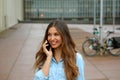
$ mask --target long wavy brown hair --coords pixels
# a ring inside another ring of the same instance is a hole
[[[45,42],[46,39],[47,41],[48,34],[48,30],[52,27],[54,26],[60,34],[62,38],[62,46],[61,44],[62,52],[62,57],[64,61],[64,70],[66,75],[66,79],[69,80],[75,80],[77,77],[79,73],[78,71],[78,67],[76,65],[76,57],[75,44],[70,34],[68,27],[65,22],[58,20],[54,20],[56,21],[52,21],[48,26],[45,32],[45,37],[44,35],[43,41],[41,45]],[[45,61],[47,56],[45,54],[43,51],[42,46],[40,49],[36,54],[35,61],[36,59],[34,66],[35,69],[41,69],[41,68]]]

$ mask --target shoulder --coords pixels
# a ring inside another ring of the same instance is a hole
[[[82,56],[78,51],[76,54],[76,64],[79,65],[83,65],[84,63],[84,61]]]
[[[82,55],[78,52],[76,54],[76,59],[83,59]]]

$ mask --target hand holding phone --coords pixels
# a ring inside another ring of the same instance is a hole
[[[43,44],[43,50],[47,57],[52,57],[53,54],[52,49],[49,42],[46,40]]]
[[[48,41],[47,42],[46,44],[48,45],[46,47],[49,52],[50,48],[50,45]]]

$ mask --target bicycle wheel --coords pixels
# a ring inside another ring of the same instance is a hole
[[[113,49],[115,48],[111,49],[110,48],[109,52],[111,55],[116,56],[120,56],[120,48],[117,48]]]
[[[91,39],[89,39],[85,41],[82,45],[82,49],[85,55],[88,56],[95,56],[97,54],[98,50],[98,46],[97,42]]]

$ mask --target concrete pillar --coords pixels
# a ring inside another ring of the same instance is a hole
[[[4,0],[0,0],[0,32],[4,30],[5,28],[4,24],[4,20],[3,17],[4,19],[3,13],[4,15]]]
[[[18,20],[22,20],[23,18],[23,0],[0,0],[0,32],[8,28],[13,26],[14,25],[18,23]]]

